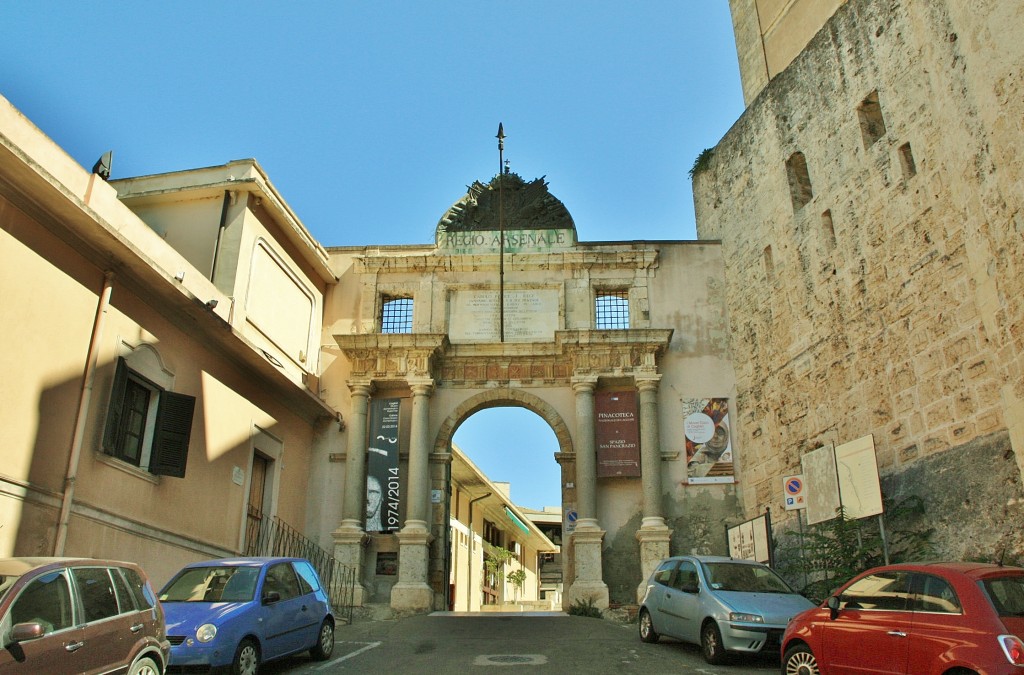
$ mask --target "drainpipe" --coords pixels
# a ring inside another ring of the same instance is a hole
[[[473,550],[474,534],[472,526],[473,522],[473,504],[490,496],[493,493],[489,492],[481,496],[470,500],[468,513],[469,529],[468,561],[467,566],[467,611],[471,611],[472,583]]]
[[[216,285],[215,276],[219,257],[221,250],[221,245],[222,235],[226,225],[229,208],[232,201],[231,191],[225,190],[223,197],[221,214],[214,244],[209,280]]]
[[[96,363],[98,359],[99,343],[111,296],[114,276],[113,272],[105,271],[103,289],[99,298],[95,317],[83,376],[75,425],[69,454],[68,467],[64,483],[64,491],[54,548],[54,556],[63,556],[66,542],[69,522],[82,447],[83,446],[85,426],[95,378]]]

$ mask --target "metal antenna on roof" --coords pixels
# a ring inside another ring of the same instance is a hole
[[[499,263],[499,333],[500,341],[504,343],[504,233],[503,210],[503,185],[504,181],[503,170],[505,164],[503,156],[505,134],[502,123],[499,123],[498,133],[499,165],[498,181],[499,193]]]

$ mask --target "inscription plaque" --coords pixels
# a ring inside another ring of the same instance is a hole
[[[518,289],[504,291],[504,333],[506,342],[552,342],[559,325],[559,292],[555,289]],[[451,293],[449,308],[449,340],[454,343],[500,342],[499,290],[458,290]]]

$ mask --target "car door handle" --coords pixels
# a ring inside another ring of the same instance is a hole
[[[308,609],[307,605],[302,605],[301,610],[302,612],[308,611]]]
[[[894,630],[892,631],[888,631],[887,634],[891,636],[898,637],[905,637],[908,635],[904,632],[899,630]]]
[[[144,624],[143,623],[140,623],[133,625],[130,627],[130,631],[134,633],[138,633],[140,631],[144,628]]]
[[[79,641],[81,642],[72,643],[65,645],[65,650],[69,652],[74,652],[76,651],[85,645],[84,641]]]

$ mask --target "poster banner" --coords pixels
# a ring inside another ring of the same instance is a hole
[[[640,463],[638,413],[636,391],[597,391],[595,395],[595,432],[597,459],[597,477],[636,477],[641,475]]]
[[[731,483],[735,482],[735,475],[730,435],[727,398],[706,398],[683,400],[684,432],[687,455],[687,476],[689,484],[702,484]]]
[[[400,528],[399,512],[400,496],[399,467],[399,423],[400,399],[375,399],[371,400],[367,469],[365,532],[389,532]]]

